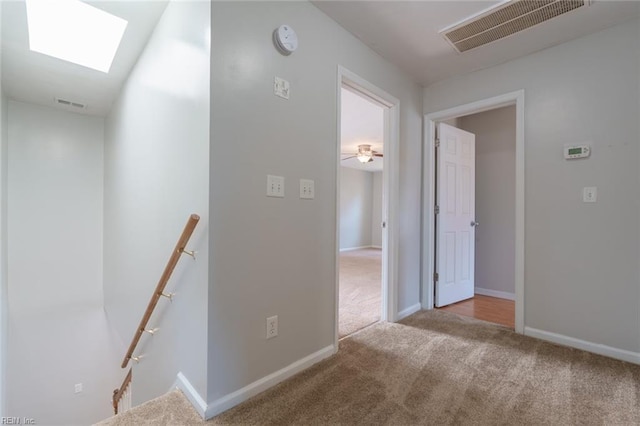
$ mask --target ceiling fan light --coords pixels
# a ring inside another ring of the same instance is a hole
[[[366,163],[371,161],[372,157],[370,154],[371,153],[360,153],[357,155],[357,159],[362,163]]]
[[[363,144],[358,146],[358,152],[356,156],[358,160],[362,163],[366,163],[372,161],[373,153],[371,149],[371,145],[365,144]]]

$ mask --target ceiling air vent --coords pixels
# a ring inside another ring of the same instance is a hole
[[[74,102],[59,98],[55,98],[56,105],[57,104],[63,106],[81,109],[84,109],[87,105],[75,102]]]
[[[448,42],[459,52],[464,52],[495,41],[537,25],[558,16],[579,8],[589,5],[590,0],[511,0],[502,4],[440,31]]]

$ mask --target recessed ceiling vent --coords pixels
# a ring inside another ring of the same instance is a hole
[[[67,107],[82,109],[84,109],[87,105],[75,102],[74,102],[59,98],[55,98],[55,100],[56,104]]]
[[[464,52],[488,44],[537,25],[558,16],[579,8],[589,5],[590,0],[511,0],[455,25],[439,31],[452,45],[458,52]]]

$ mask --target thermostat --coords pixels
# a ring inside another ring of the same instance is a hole
[[[580,145],[570,146],[568,145],[564,147],[564,159],[570,159],[585,158],[590,156],[590,146],[586,145]]]

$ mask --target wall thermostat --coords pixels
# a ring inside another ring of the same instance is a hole
[[[586,145],[566,145],[564,148],[564,159],[572,159],[585,158],[590,156],[590,146]]]
[[[285,55],[289,55],[297,49],[298,45],[298,40],[297,35],[293,29],[288,25],[282,25],[276,29],[273,34],[274,42],[279,51]]]

